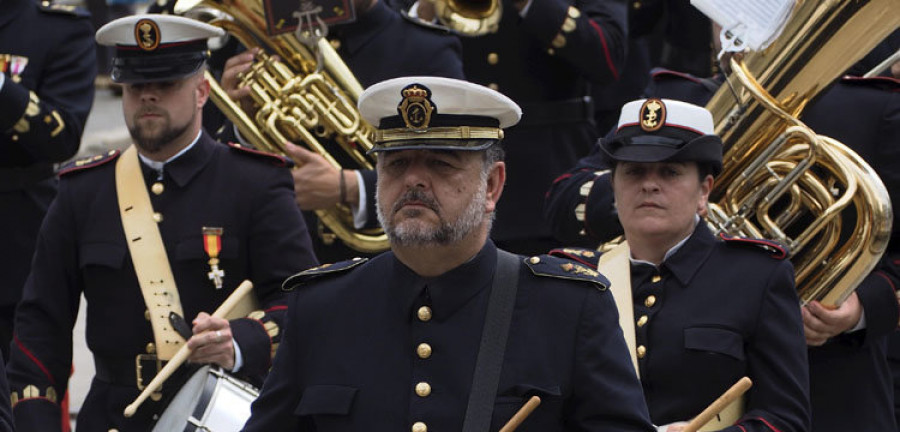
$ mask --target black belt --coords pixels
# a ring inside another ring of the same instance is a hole
[[[520,104],[524,115],[516,127],[524,127],[545,126],[558,124],[577,123],[588,121],[592,122],[594,118],[594,112],[593,101],[590,96],[585,96],[560,101],[536,103],[528,103]]]
[[[26,188],[51,177],[56,173],[52,164],[35,164],[25,167],[4,167],[0,168],[0,191],[11,191]]]
[[[95,378],[106,383],[122,386],[142,388],[148,384],[165,365],[166,361],[158,360],[154,355],[143,355],[132,357],[111,357],[107,358],[94,356]],[[175,371],[167,381],[182,383],[187,373],[193,372],[188,368],[182,366]],[[141,380],[140,386],[138,382],[139,376]]]

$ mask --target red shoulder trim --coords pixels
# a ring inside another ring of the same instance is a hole
[[[727,243],[741,245],[739,244],[756,246],[764,250],[768,251],[773,258],[781,260],[787,258],[788,252],[784,246],[774,241],[763,239],[757,239],[738,237],[732,237],[720,232],[719,237]]]
[[[597,269],[600,253],[595,250],[580,248],[557,248],[548,252],[548,255],[558,257],[564,258],[578,262],[592,269]]]
[[[849,75],[846,75],[841,78],[841,81],[850,84],[871,85],[895,92],[900,90],[900,80],[892,77],[880,76],[871,77],[867,78]]]
[[[688,80],[700,84],[702,84],[700,79],[690,74],[671,70],[662,68],[656,68],[651,71],[651,78],[653,79],[669,77],[673,77]]]
[[[231,148],[240,151],[244,153],[263,157],[275,165],[281,167],[293,167],[294,165],[293,161],[286,157],[272,153],[263,151],[242,145],[241,143],[229,142],[227,145]]]
[[[61,167],[58,173],[60,176],[76,172],[106,164],[107,163],[116,159],[122,153],[117,150],[111,150],[103,154],[83,158],[67,163]]]

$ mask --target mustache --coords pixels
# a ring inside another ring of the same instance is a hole
[[[439,207],[436,201],[420,189],[410,189],[395,203],[392,209],[392,213],[396,213],[404,206],[412,202],[416,202],[430,209],[436,213],[439,213]]]

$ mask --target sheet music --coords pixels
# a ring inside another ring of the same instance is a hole
[[[691,0],[691,4],[723,28],[721,36],[723,51],[761,50],[768,46],[781,32],[795,4],[795,0]]]

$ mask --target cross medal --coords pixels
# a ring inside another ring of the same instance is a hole
[[[213,281],[216,289],[221,289],[223,286],[223,279],[225,275],[224,271],[218,267],[219,262],[218,255],[221,249],[221,237],[223,232],[223,228],[217,227],[203,227],[202,230],[204,242],[204,249],[210,258],[208,262],[210,267],[210,272],[208,272],[208,278]]]

